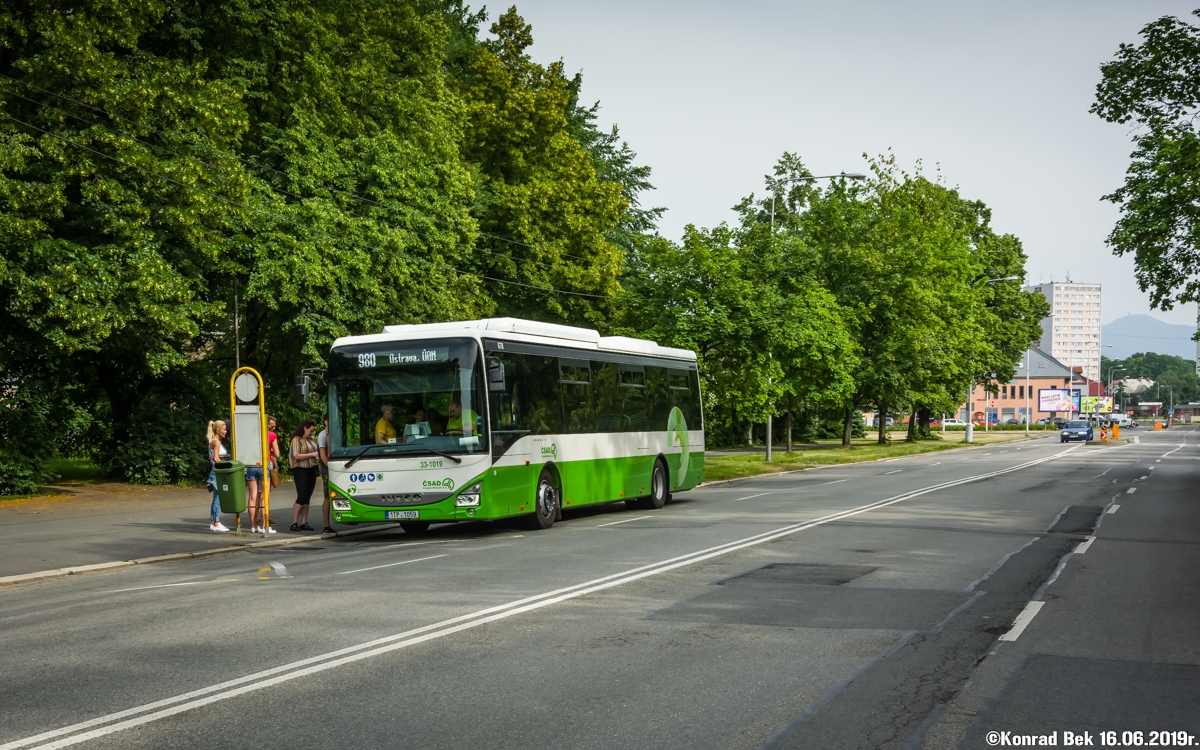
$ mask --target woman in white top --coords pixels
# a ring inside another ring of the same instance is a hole
[[[219,521],[220,510],[220,504],[215,475],[215,462],[228,459],[228,452],[221,440],[227,433],[227,425],[222,419],[208,422],[207,436],[208,442],[208,453],[210,460],[210,473],[208,479],[208,485],[212,490],[212,500],[210,512],[210,532],[226,532],[230,530]]]

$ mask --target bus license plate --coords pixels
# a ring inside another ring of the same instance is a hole
[[[397,510],[395,511],[386,511],[386,519],[419,519],[419,511],[413,510]]]

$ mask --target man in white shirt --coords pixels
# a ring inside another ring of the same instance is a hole
[[[322,480],[323,493],[322,500],[322,510],[324,522],[323,534],[337,533],[331,526],[331,505],[328,478],[329,444],[329,420],[325,417],[324,424],[324,429],[319,433],[317,438],[319,457],[319,470]]]

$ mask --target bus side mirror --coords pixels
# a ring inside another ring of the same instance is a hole
[[[505,371],[503,363],[493,357],[489,357],[487,361],[487,378],[489,391],[506,391]]]
[[[309,405],[310,390],[311,384],[310,376],[306,375],[301,375],[296,378],[294,382],[294,402],[297,407],[305,407]]]

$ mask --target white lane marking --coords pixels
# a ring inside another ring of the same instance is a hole
[[[367,571],[390,567],[423,561],[440,558],[447,556],[446,554],[438,555],[393,563],[369,567],[355,570],[345,571],[338,573],[340,575],[348,574]]]
[[[1108,514],[1114,514],[1121,506],[1118,504],[1113,504],[1107,511]]]
[[[893,471],[885,472],[885,475],[888,475],[898,473],[900,473],[904,470],[895,470]]]
[[[1091,478],[1097,478],[1101,477],[1105,475],[1110,471],[1111,471],[1113,467],[1109,467],[1111,468],[1105,470],[1102,474],[1095,476]]]
[[[292,577],[283,564],[278,562],[272,562],[269,564],[279,578],[290,578]]]
[[[930,464],[928,465],[930,466],[936,466],[941,464],[942,462],[939,462],[941,461]]]
[[[1085,553],[1088,550],[1095,540],[1096,536],[1089,536],[1086,541],[1083,542],[1075,549],[1074,553],[1081,555]]]
[[[1131,487],[1127,490],[1127,494],[1132,494],[1136,492],[1137,488],[1135,487]]]
[[[1161,459],[1156,459],[1156,463],[1157,463],[1161,462]]]
[[[1014,621],[1012,628],[998,639],[1001,641],[1016,641],[1034,617],[1040,610],[1044,606],[1045,602],[1037,601],[1030,601]]]
[[[1181,443],[1178,447],[1164,454],[1163,454],[1161,458],[1165,458],[1170,455],[1179,450],[1183,447],[1185,447],[1186,443]]]
[[[14,750],[58,737],[63,738],[38,747],[47,749],[67,747],[278,684],[466,630],[714,558],[750,547],[767,543],[803,531],[945,489],[1010,473],[1056,459],[1079,449],[1075,446],[1056,454],[995,471],[929,486],[883,500],[831,514],[618,573],[470,613],[446,620],[279,666],[132,708],[116,712],[0,745],[0,750]],[[92,727],[99,727],[70,737],[62,737]]]
[[[740,501],[754,498],[766,495],[772,493],[768,492],[764,492],[753,495],[737,498],[731,501],[732,502]],[[617,523],[621,523],[624,521],[619,521]],[[636,519],[628,519],[631,520],[638,520]],[[612,525],[610,524],[602,524],[605,525]]]
[[[119,593],[171,587],[197,585],[206,582],[204,581],[196,581],[190,582],[164,584],[115,590],[108,593]]]
[[[1140,436],[1134,436],[1133,444],[1140,444]]]
[[[641,520],[655,518],[652,516],[641,516],[639,517],[630,518],[608,523],[602,524],[595,526],[598,528]]]
[[[840,480],[835,480],[828,482],[822,484],[827,485],[839,483],[844,482],[849,480],[847,479],[838,479]]]

